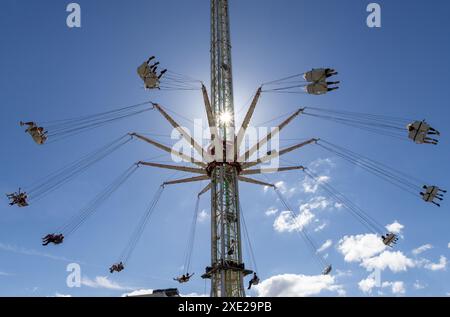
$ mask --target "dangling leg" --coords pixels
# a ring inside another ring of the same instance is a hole
[[[331,87],[333,88],[328,88],[327,91],[329,92],[340,88],[338,87]]]
[[[429,133],[429,134],[433,134],[440,135],[440,132],[435,129],[431,127],[430,126],[429,131],[432,131],[430,132]],[[432,132],[434,133],[431,133]]]
[[[335,81],[337,82],[328,82],[325,84],[330,85],[335,85],[340,84],[340,81]]]
[[[167,69],[163,69],[165,70],[161,71],[160,76],[159,74],[158,79],[162,79],[161,78],[167,71]]]
[[[442,189],[438,189],[438,191],[445,193],[448,191]]]
[[[431,201],[431,202],[439,207],[440,207],[440,204],[433,201]]]
[[[151,60],[152,60],[156,57],[155,56],[151,56],[147,61],[147,64],[149,64]]]

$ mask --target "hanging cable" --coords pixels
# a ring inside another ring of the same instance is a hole
[[[351,215],[371,232],[378,234],[383,234],[385,230],[384,226],[379,223],[373,218],[365,212],[358,206],[328,183],[320,181],[320,179],[318,175],[306,168],[302,171],[310,178],[323,190],[328,193],[333,200],[338,203],[342,204]]]
[[[151,101],[147,101],[129,106],[122,107],[117,109],[107,111],[95,114],[82,116],[72,118],[43,122],[41,122],[44,135],[46,140],[48,139],[48,143],[53,143],[74,135],[97,128],[116,121],[146,112],[153,109],[153,104]]]
[[[57,189],[85,171],[91,166],[117,150],[131,141],[133,137],[127,134],[116,139],[102,147],[57,170],[40,180],[27,187],[27,192],[30,198],[29,201],[36,201],[43,198],[44,196]]]
[[[241,204],[239,204],[239,208],[240,212],[241,222],[243,226],[244,232],[244,240],[246,240],[248,249],[249,251],[251,264],[254,272],[259,272],[258,269],[255,256],[254,253],[252,243],[249,235],[248,230],[245,219],[245,216],[242,209]]]
[[[184,266],[183,266],[186,273],[190,273],[190,267],[193,250],[195,239],[197,221],[198,221],[199,206],[200,200],[200,196],[197,196],[194,212],[190,229],[189,237],[187,243],[185,257]]]
[[[100,193],[96,196],[83,208],[75,215],[64,225],[56,231],[62,234],[66,237],[70,235],[76,231],[87,219],[95,213],[98,209],[120,186],[124,184],[129,177],[136,171],[139,166],[137,164],[133,164],[122,174],[109,185]]]
[[[364,169],[370,173],[390,183],[415,196],[420,192],[421,188],[420,180],[406,174],[386,165],[368,158],[362,155],[356,153],[350,150],[323,140],[318,140],[317,145],[353,164],[354,164]]]
[[[185,90],[201,90],[201,86],[202,82],[189,76],[178,73],[168,70],[165,75],[164,74],[160,80],[160,87],[159,85],[160,90],[169,90],[173,91],[178,90],[182,91]]]
[[[330,109],[315,107],[306,107],[302,115],[318,118],[356,128],[378,134],[400,139],[407,141],[407,130],[406,128],[407,124],[411,122],[411,119],[382,115],[344,111],[330,110]]]
[[[143,233],[145,228],[151,217],[154,211],[157,204],[160,199],[164,189],[164,186],[161,185],[156,192],[153,197],[141,219],[138,224],[129,241],[119,258],[122,263],[126,264],[130,258],[139,241],[139,240]]]

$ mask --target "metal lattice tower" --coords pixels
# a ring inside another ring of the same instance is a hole
[[[224,163],[216,166],[212,172],[211,185],[211,266],[219,268],[211,274],[211,296],[234,297],[245,296],[243,284],[243,273],[241,239],[239,206],[238,173],[236,165]],[[234,144],[234,116],[233,93],[231,49],[228,4],[228,0],[211,0],[211,101],[215,122],[220,122],[219,114],[228,113],[231,117],[231,121],[226,124],[219,124],[219,138],[225,141],[223,162],[234,161],[234,151],[227,152],[230,148],[226,146],[231,140]],[[242,266],[242,270],[227,268],[229,261]],[[228,254],[229,248],[233,248],[232,254]]]

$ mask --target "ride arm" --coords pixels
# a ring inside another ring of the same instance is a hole
[[[248,110],[246,115],[242,123],[242,125],[237,135],[235,143],[237,147],[237,149],[239,149],[247,128],[253,115],[255,109],[258,101],[260,97],[262,91],[262,87],[259,87]]]
[[[311,139],[306,141],[295,145],[284,149],[280,151],[279,152],[275,150],[271,153],[253,162],[249,162],[242,164],[242,168],[245,169],[263,163],[272,159],[283,155],[304,146],[318,141],[318,139],[314,138]]]
[[[245,170],[241,172],[241,175],[251,175],[267,173],[281,172],[295,170],[304,170],[304,167],[302,166],[291,166],[293,167],[289,167],[269,168],[265,168],[257,169]]]
[[[276,128],[270,132],[262,139],[256,144],[252,147],[246,152],[238,158],[238,161],[241,162],[245,161],[246,159],[251,157],[255,152],[270,140],[271,140],[271,138],[280,133],[281,130],[285,127],[295,118],[301,113],[303,112],[305,108],[300,108],[302,109],[299,109],[293,114],[284,121]]]
[[[162,150],[177,156],[185,161],[190,162],[196,165],[200,166],[204,168],[207,166],[202,162],[197,161],[194,157],[189,156],[180,152],[173,151],[172,149],[164,145],[149,138],[143,136],[136,133],[131,133],[130,135],[142,140]]]
[[[204,174],[205,176],[207,173],[205,169],[196,168],[181,166],[171,165],[156,163],[139,161],[137,165],[142,165],[147,166],[160,168],[167,169],[182,171],[190,173]]]
[[[211,141],[213,141],[216,137],[220,136],[218,134],[217,127],[213,112],[211,106],[211,105],[206,88],[202,83],[202,91],[207,117],[208,122],[211,136]]]
[[[162,186],[178,184],[185,183],[195,182],[200,181],[207,180],[211,179],[206,175],[202,176],[204,175],[200,176],[192,177],[191,178],[179,179],[177,180],[164,182]]]
[[[202,148],[189,134],[158,104],[154,104],[155,107],[163,116],[181,135],[196,151],[201,157],[203,159],[207,158],[206,159],[207,163],[212,161],[211,157],[207,152],[207,151]]]
[[[258,185],[265,186],[269,187],[276,188],[274,184],[272,184],[260,181],[255,179],[242,176],[238,176],[238,180],[249,183]]]

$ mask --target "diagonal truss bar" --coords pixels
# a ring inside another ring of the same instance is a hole
[[[309,140],[295,145],[284,149],[278,152],[277,150],[267,153],[269,154],[261,158],[256,161],[242,164],[242,169],[246,169],[253,166],[263,163],[272,159],[280,156],[295,150],[304,146],[318,141],[318,139],[314,138],[313,138]]]
[[[295,118],[306,109],[304,108],[300,108],[294,113],[284,121],[276,128],[271,131],[262,139],[256,144],[252,147],[246,152],[238,158],[238,162],[243,162],[247,160],[259,149],[269,141],[276,135],[280,133],[283,128],[285,127]]]
[[[204,194],[210,190],[212,186],[211,181],[209,184],[204,187],[206,188],[201,189],[203,190],[199,192],[198,197],[199,197]]]
[[[201,157],[202,159],[206,159],[207,162],[211,162],[212,160],[210,155],[191,137],[189,133],[182,128],[162,107],[158,104],[154,104],[155,107],[164,117],[181,135],[196,151]]]
[[[268,183],[251,178],[246,177],[242,176],[238,176],[238,180],[249,183],[258,185],[271,187],[275,188],[275,185],[273,184]]]
[[[213,113],[211,105],[206,88],[202,83],[202,91],[205,107],[208,122],[211,136],[211,141],[212,141],[217,137],[219,136],[217,129],[216,121]]]
[[[260,86],[257,91],[249,108],[245,117],[243,121],[240,129],[237,135],[235,143],[236,145],[236,149],[239,149],[247,128],[253,115],[256,106],[261,94],[262,89]]]
[[[192,173],[202,174],[206,175],[207,173],[205,169],[196,168],[181,166],[163,164],[150,162],[145,162],[141,161],[137,164],[141,165],[166,169],[176,170],[181,171]]]
[[[290,167],[270,168],[263,168],[259,169],[245,170],[241,172],[241,175],[251,175],[267,173],[271,173],[288,171],[295,170],[304,170],[304,167],[302,166],[292,166]]]
[[[144,136],[140,135],[136,133],[131,133],[130,135],[138,138],[162,150],[177,156],[185,161],[190,162],[196,165],[200,166],[204,168],[206,167],[206,163],[200,162],[193,157],[187,155],[180,152],[173,151],[172,149],[162,144]]]
[[[199,181],[208,180],[210,179],[208,175],[207,177],[206,175],[204,176],[199,176],[188,178],[175,180],[173,181],[168,181],[163,183],[163,186],[170,185],[185,183],[195,182]]]

